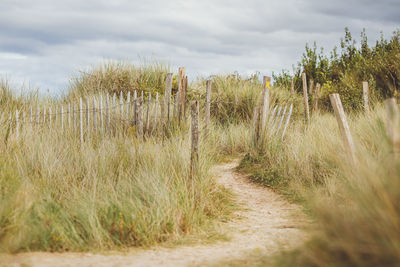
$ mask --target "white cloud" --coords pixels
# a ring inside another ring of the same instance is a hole
[[[330,1],[303,0],[271,1],[253,0],[212,1],[176,0],[167,1],[157,0],[148,1],[62,0],[1,0],[0,8],[0,75],[9,77],[18,82],[30,83],[45,90],[49,88],[54,92],[60,92],[67,87],[69,78],[80,70],[100,63],[107,59],[120,59],[138,63],[141,57],[153,57],[168,61],[175,67],[185,65],[190,76],[237,71],[248,74],[257,71],[268,74],[274,71],[279,71],[283,68],[289,69],[301,56],[305,43],[316,41],[328,50],[338,43],[343,34],[344,27],[349,26],[356,37],[365,27],[372,43],[382,30],[388,36],[399,26],[400,18],[397,14],[399,7],[398,1],[392,0],[379,1],[363,0]]]

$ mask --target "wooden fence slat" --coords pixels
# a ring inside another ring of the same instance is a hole
[[[124,92],[120,91],[120,120],[121,120],[125,117],[123,116],[124,114],[124,107],[123,102],[124,104],[123,97],[123,93]],[[120,121],[121,123],[123,122],[121,121]]]
[[[137,123],[137,112],[136,114],[137,108],[136,109],[137,103],[137,92],[135,89],[133,96],[133,101],[134,105],[133,106],[133,119],[135,126]]]
[[[290,105],[290,106],[288,115],[286,119],[284,127],[282,132],[282,136],[281,138],[283,139],[286,132],[286,130],[289,124],[291,115],[292,114],[293,104]]]
[[[211,107],[211,88],[212,82],[211,80],[207,80],[206,85],[206,104],[205,129],[205,134],[203,135],[207,137],[209,134],[209,130]]]
[[[103,105],[103,96],[104,95],[100,94],[99,104],[99,108],[100,124],[100,130],[102,134],[104,131],[104,126]]]
[[[275,105],[272,112],[269,117],[268,122],[270,124],[273,122],[275,114],[277,110],[278,107],[279,106]]]
[[[310,99],[313,94],[314,85],[314,81],[312,80],[310,80],[309,93],[309,95]]]
[[[187,109],[188,104],[187,99],[188,83],[188,77],[189,76],[185,75],[184,84],[184,108],[183,117],[186,121],[187,116],[186,113],[187,115],[187,111],[188,107]]]
[[[190,176],[193,180],[195,174],[198,170],[199,166],[199,102],[197,101],[192,101],[191,104],[191,138],[191,161],[190,172]]]
[[[179,101],[178,110],[178,118],[180,122],[182,120],[184,115],[185,101],[185,67],[180,67],[179,70],[179,81],[178,88],[179,96],[178,103]]]
[[[29,113],[30,117],[30,123],[32,126],[33,120],[33,109],[31,105],[30,108],[30,115]]]
[[[320,92],[320,85],[318,82],[316,85],[316,89],[314,95],[314,101],[313,110],[314,112],[318,111],[319,94]]]
[[[106,129],[107,132],[110,132],[110,106],[109,95],[107,92],[106,97],[106,119],[107,123],[105,124],[107,124]]]
[[[158,112],[158,107],[159,97],[159,93],[157,92],[156,94],[155,105],[154,118],[153,131],[156,129],[157,129]]]
[[[281,118],[277,127],[277,131],[276,131],[278,134],[281,128],[284,117],[286,113],[287,107],[285,104],[284,109],[285,110],[283,110]]]
[[[130,110],[130,103],[131,99],[130,101],[131,92],[129,91],[128,91],[126,103],[126,118],[125,118],[127,122],[129,120]]]
[[[305,120],[306,124],[309,124],[310,120],[309,106],[308,99],[307,85],[306,74],[304,73],[302,73],[303,89],[304,104],[305,116]]]
[[[334,111],[339,127],[343,140],[345,147],[345,148],[354,164],[355,161],[355,148],[353,140],[351,134],[350,130],[344,111],[339,94],[331,94],[329,97],[334,110]]]
[[[87,139],[89,139],[90,133],[90,104],[89,97],[87,97],[86,100],[86,119],[87,135]]]
[[[145,124],[146,128],[145,129],[146,133],[148,133],[150,129],[150,116],[151,100],[151,93],[148,93],[147,104],[147,108],[146,112],[147,110],[146,117],[146,126]]]
[[[363,83],[362,81],[363,91],[363,105],[365,113],[369,112],[370,109],[369,104],[369,89],[368,82],[364,81]]]
[[[291,93],[294,94],[294,80],[292,77],[291,82]]]
[[[115,112],[116,106],[116,93],[114,93],[113,96],[112,103],[112,107],[110,111],[111,115],[111,119],[112,119],[114,124],[115,124],[114,119],[115,121],[115,117],[116,111]]]
[[[167,118],[168,124],[170,120],[171,106],[171,94],[173,79],[173,73],[168,73],[166,79],[165,92],[164,97],[165,95],[165,99],[167,102]]]
[[[268,86],[269,88],[269,83],[271,82],[271,78],[266,76],[264,76],[263,81],[263,91],[262,95],[263,103],[262,101],[261,126],[261,132],[264,133],[267,121],[268,114],[269,110],[269,91]]]
[[[254,144],[257,146],[260,135],[260,117],[260,113],[261,107],[255,106],[253,112],[253,121],[254,139]]]
[[[278,123],[278,120],[282,110],[282,106],[279,106],[278,109],[277,113],[275,114],[275,118],[274,118],[271,132],[273,132],[275,128],[277,123]]]
[[[43,107],[43,124],[45,124],[46,120],[46,107]]]
[[[137,130],[137,139],[140,141],[144,140],[143,139],[143,133],[144,135],[143,126],[143,108],[142,110],[143,97],[140,97],[137,102],[136,105],[137,123],[136,132]]]
[[[179,107],[177,106],[179,106],[179,102],[180,96],[179,97],[180,92],[178,91],[175,96],[174,108],[173,117],[175,117],[175,118],[179,116],[178,111]]]

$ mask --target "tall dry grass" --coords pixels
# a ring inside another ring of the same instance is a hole
[[[253,171],[253,179],[279,190],[295,199],[300,199],[316,222],[310,230],[312,237],[309,242],[295,251],[276,258],[275,264],[281,266],[396,266],[400,261],[400,210],[398,204],[400,200],[400,170],[399,158],[394,155],[384,127],[385,114],[383,108],[378,107],[368,115],[354,114],[349,116],[350,127],[356,144],[358,161],[356,165],[350,163],[344,149],[335,118],[330,114],[315,114],[309,127],[305,129],[302,121],[293,124],[283,142],[277,138],[265,140],[265,144],[254,149],[243,161],[242,168]],[[262,261],[257,260],[258,264],[272,264],[270,260]]]
[[[20,98],[14,96],[12,90],[4,89],[0,99],[4,99],[4,111],[7,116],[0,117],[0,200],[0,252],[14,252],[31,250],[52,251],[73,251],[100,250],[133,246],[148,246],[156,243],[180,240],[188,235],[199,233],[212,227],[215,220],[225,219],[233,208],[232,194],[216,184],[210,172],[210,167],[216,162],[226,155],[246,151],[248,147],[248,129],[242,126],[232,125],[224,127],[217,123],[212,123],[208,138],[201,137],[199,170],[193,180],[189,177],[190,141],[188,122],[168,133],[168,139],[161,134],[148,137],[143,143],[136,140],[135,131],[128,128],[115,135],[104,135],[92,132],[84,144],[80,143],[79,134],[71,129],[62,131],[53,124],[51,129],[45,124],[21,124],[18,138],[15,132],[15,123],[8,123],[8,112],[14,113],[17,108],[26,110],[32,105],[58,105],[66,99],[57,100],[34,98]]]

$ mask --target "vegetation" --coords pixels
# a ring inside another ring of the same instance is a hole
[[[125,93],[129,91],[133,91],[135,90],[155,93],[156,92],[163,93],[165,88],[165,81],[167,73],[171,71],[168,65],[158,62],[144,63],[140,66],[136,66],[122,62],[114,62],[107,62],[100,66],[92,68],[86,72],[80,72],[80,75],[71,79],[71,83],[69,89],[69,97],[74,98],[81,97],[102,92],[106,92],[119,95],[121,91]],[[178,81],[176,76],[174,76],[173,85],[173,93],[178,89]]]
[[[157,135],[139,143],[134,135],[128,131],[116,136],[105,138],[93,136],[91,140],[82,145],[73,133],[26,126],[18,141],[3,116],[0,128],[0,200],[0,251],[46,250],[51,251],[110,249],[131,246],[148,246],[158,242],[178,240],[188,234],[197,233],[211,225],[212,220],[226,219],[234,207],[231,194],[217,185],[208,172],[212,164],[232,154],[246,153],[240,168],[251,174],[251,178],[284,194],[293,200],[301,202],[315,221],[310,241],[296,250],[272,259],[261,255],[253,255],[242,263],[259,265],[302,266],[376,266],[395,265],[400,261],[399,158],[393,151],[384,127],[384,110],[377,101],[374,110],[367,114],[349,113],[349,122],[357,150],[357,165],[352,165],[348,161],[334,116],[328,112],[328,93],[338,90],[346,107],[358,110],[361,97],[360,85],[362,80],[369,80],[375,100],[398,95],[398,62],[384,59],[398,57],[398,33],[389,41],[381,40],[371,49],[363,40],[362,50],[356,47],[347,31],[342,54],[329,59],[308,48],[294,80],[299,89],[300,68],[304,69],[310,79],[323,84],[321,101],[325,109],[312,114],[311,123],[305,128],[301,95],[290,92],[287,86],[291,78],[285,73],[276,77],[277,85],[271,91],[271,104],[294,104],[293,120],[283,141],[281,136],[267,132],[256,145],[253,141],[252,117],[254,108],[261,99],[261,82],[256,78],[243,78],[237,75],[213,76],[212,119],[210,135],[201,140],[200,170],[194,180],[189,177],[190,139],[185,130],[172,131],[168,139]],[[76,79],[71,85],[70,93],[66,98],[93,94],[97,92],[141,89],[162,92],[164,76],[170,69],[158,66],[138,68],[122,64],[108,64]],[[15,98],[3,82],[0,100],[7,110],[24,107],[35,101],[44,101],[32,96]],[[205,78],[190,83],[189,99],[204,99]],[[381,73],[390,73],[392,78],[385,78]]]
[[[202,229],[212,229],[212,221],[225,219],[234,208],[231,194],[216,184],[209,171],[211,165],[229,154],[247,151],[250,142],[249,129],[236,124],[222,126],[217,123],[212,123],[209,137],[201,141],[200,166],[196,176],[192,180],[189,176],[190,144],[186,123],[182,126],[183,131],[171,131],[168,139],[156,135],[139,143],[133,131],[128,129],[115,136],[104,137],[92,133],[90,140],[81,145],[79,138],[73,131],[66,131],[41,125],[23,124],[18,140],[15,134],[14,124],[7,124],[8,116],[2,116],[0,126],[0,145],[2,152],[0,162],[0,251],[12,252],[29,250],[66,251],[99,250],[132,246],[148,246],[155,243],[178,240],[189,234],[200,233]],[[0,98],[5,115],[18,109],[27,109],[31,105],[43,105],[42,101],[54,106],[65,100],[39,99],[35,96],[15,97],[8,85],[4,82]],[[101,84],[112,84],[114,78],[101,77]],[[83,87],[86,91],[81,94],[93,94],[94,87]],[[108,65],[109,69],[118,69],[121,65]],[[76,93],[76,87],[71,87],[71,94]],[[156,76],[160,79],[164,73],[159,72]],[[80,80],[85,80],[88,76],[84,74]],[[237,129],[242,129],[239,136]],[[95,84],[93,79],[91,85]]]
[[[343,104],[348,110],[352,109],[356,110],[362,108],[362,94],[361,85],[362,81],[368,81],[371,91],[372,102],[380,101],[389,97],[395,97],[399,96],[400,80],[400,30],[394,32],[391,38],[387,40],[382,36],[372,48],[368,44],[368,39],[364,30],[361,34],[361,43],[358,45],[352,36],[348,28],[346,28],[344,37],[340,43],[340,50],[335,47],[328,57],[325,53],[322,47],[319,51],[315,42],[311,48],[307,43],[302,57],[294,71],[294,81],[295,89],[298,93],[302,91],[301,73],[305,72],[310,86],[311,82],[322,84],[321,99],[321,104],[323,108],[330,109],[329,98],[329,94],[335,92],[340,93]],[[289,88],[292,77],[285,69],[281,74],[273,75],[276,85]]]

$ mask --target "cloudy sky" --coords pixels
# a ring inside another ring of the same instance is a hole
[[[400,0],[338,0],[334,1],[322,0],[186,0],[41,0],[0,0],[0,76],[17,85],[23,84],[55,93],[61,92],[67,88],[69,79],[79,71],[108,60],[121,60],[136,63],[141,62],[143,58],[161,60],[169,63],[175,68],[181,65],[186,66],[188,75],[192,77],[237,71],[243,74],[249,74],[257,71],[270,75],[272,71],[279,72],[282,68],[289,69],[301,57],[305,43],[315,42],[329,49],[338,44],[347,25],[356,38],[364,27],[372,44],[382,31],[387,38],[394,30],[400,28]]]

